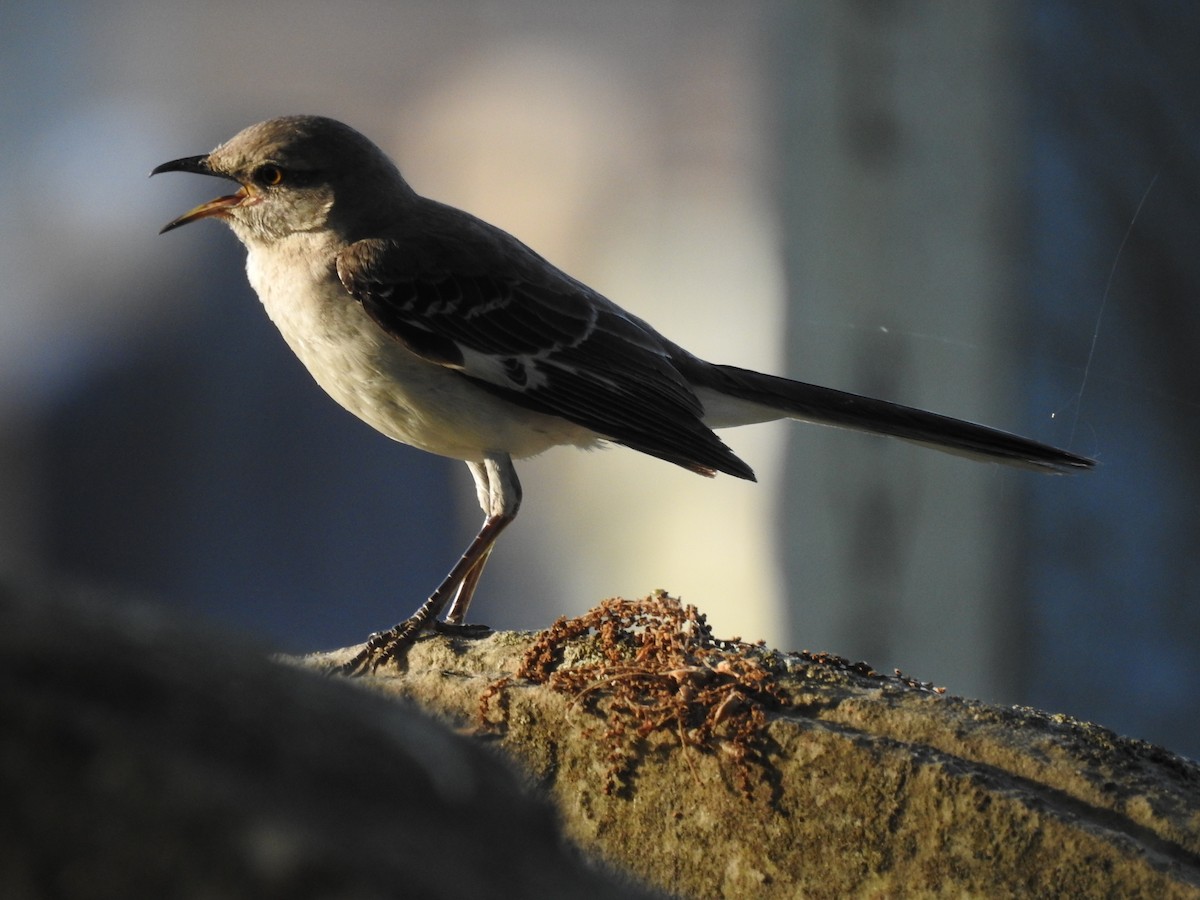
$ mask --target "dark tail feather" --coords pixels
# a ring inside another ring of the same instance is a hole
[[[726,394],[785,413],[790,417],[817,423],[892,436],[951,453],[1051,473],[1072,473],[1094,468],[1094,460],[1006,432],[914,408],[726,365],[712,365],[709,386]]]

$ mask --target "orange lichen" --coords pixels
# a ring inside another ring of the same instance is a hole
[[[767,712],[789,705],[776,680],[769,654],[759,645],[715,638],[703,614],[660,591],[643,600],[608,599],[581,617],[561,618],[535,640],[515,675],[492,684],[480,699],[480,717],[487,723],[497,709],[504,718],[504,690],[520,677],[574,698],[572,704],[604,719],[604,727],[599,739],[606,749],[606,794],[628,786],[650,735],[656,732],[673,734],[685,751],[719,752],[732,763],[733,782],[748,798],[768,771],[765,761]]]

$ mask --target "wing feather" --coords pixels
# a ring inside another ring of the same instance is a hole
[[[511,236],[464,213],[434,203],[431,226],[421,232],[355,242],[338,254],[337,271],[344,286],[378,325],[422,358],[456,371],[492,394],[541,413],[561,417],[614,441],[707,475],[719,471],[750,479],[754,474],[702,421],[703,408],[672,356],[684,352],[594,291],[551,266]],[[460,217],[440,230],[437,223],[449,217]]]

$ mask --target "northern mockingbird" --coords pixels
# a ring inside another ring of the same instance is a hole
[[[753,472],[711,429],[787,418],[889,435],[961,455],[1055,474],[1091,468],[1093,460],[1001,431],[896,404],[699,359],[584,284],[561,271],[504,231],[465,212],[417,195],[385,154],[359,132],[329,118],[296,115],[254,124],[208,154],[168,161],[150,173],[186,172],[223,177],[239,184],[238,190],[198,206],[163,227],[164,232],[203,218],[223,219],[246,247],[248,279],[286,341],[317,381],[336,401],[385,435],[429,452],[466,461],[475,483],[485,522],[452,571],[409,619],[372,638],[346,669],[356,673],[400,654],[449,605],[445,625],[461,627],[482,571],[498,537],[517,514],[522,492],[512,461],[561,445],[590,447],[606,441],[618,443],[710,477],[719,472],[753,481]]]

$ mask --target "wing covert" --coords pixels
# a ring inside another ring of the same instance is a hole
[[[456,371],[489,392],[537,412],[560,417],[633,448],[707,474],[720,470],[746,478],[753,474],[702,422],[703,409],[692,389],[671,360],[674,347],[645,324],[536,256],[541,265],[520,265],[521,255],[533,253],[510,237],[513,244],[501,265],[488,267],[468,254],[457,266],[436,254],[416,254],[410,242],[378,239],[354,243],[337,256],[337,272],[344,286],[378,325],[422,358]]]

